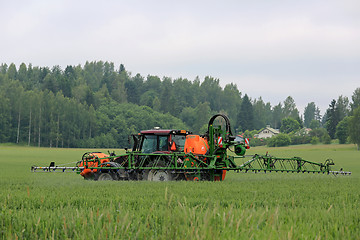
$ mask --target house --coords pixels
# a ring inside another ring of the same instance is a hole
[[[313,130],[309,128],[303,128],[299,130],[295,133],[295,135],[300,136],[304,136],[309,135],[309,133]]]
[[[254,136],[254,137],[259,138],[270,138],[280,133],[281,132],[277,129],[274,129],[269,126],[271,125],[267,125],[266,128],[265,128],[259,132],[259,133]]]

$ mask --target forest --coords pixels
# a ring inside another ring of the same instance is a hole
[[[12,63],[8,65],[4,63],[0,65],[0,143],[13,143],[32,146],[47,147],[63,147],[122,148],[128,146],[128,136],[153,127],[184,129],[197,133],[205,133],[209,119],[213,113],[223,113],[229,116],[235,132],[249,138],[268,125],[281,131],[280,135],[269,140],[251,139],[254,145],[265,144],[276,146],[290,144],[313,143],[321,142],[328,143],[335,138],[341,143],[351,142],[359,144],[360,126],[360,87],[354,90],[351,100],[343,96],[334,96],[324,116],[320,116],[320,111],[314,102],[309,102],[302,114],[298,110],[294,100],[291,96],[274,106],[260,98],[252,99],[233,83],[221,88],[220,80],[210,76],[200,79],[189,80],[185,78],[172,79],[168,77],[132,75],[122,63],[117,69],[112,62],[94,61],[76,66],[68,66],[62,70],[60,66],[44,67],[22,64],[18,67]],[[301,131],[304,127],[312,129],[309,134]]]

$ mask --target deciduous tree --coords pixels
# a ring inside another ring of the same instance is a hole
[[[338,138],[340,144],[345,144],[347,139],[349,135],[349,131],[348,127],[349,123],[349,117],[345,117],[344,119],[340,121],[336,127],[336,138]]]
[[[357,148],[359,151],[360,141],[360,106],[354,110],[353,114],[354,115],[349,118],[349,132],[351,142],[357,144]]]
[[[353,92],[352,99],[352,103],[350,104],[351,106],[351,112],[355,112],[353,111],[358,108],[359,106],[360,108],[360,87],[358,88]]]
[[[294,132],[300,129],[300,125],[298,121],[292,118],[286,118],[282,120],[280,131],[283,133],[289,133]]]

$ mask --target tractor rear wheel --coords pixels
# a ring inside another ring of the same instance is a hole
[[[159,169],[161,170],[151,170],[148,174],[148,180],[151,181],[171,181],[172,179],[173,178],[171,173],[167,170]]]
[[[100,173],[100,174],[97,180],[100,181],[105,181],[114,180],[112,176],[111,177],[110,173]]]
[[[173,175],[169,169],[152,169],[148,172],[147,176],[147,180],[150,181],[169,181],[173,180]],[[167,167],[165,161],[159,161],[156,165],[156,167]]]

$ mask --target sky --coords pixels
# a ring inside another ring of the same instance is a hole
[[[198,76],[202,81],[206,75],[218,78],[222,87],[230,83],[235,83],[242,94],[246,94],[253,99],[261,98],[273,106],[284,101],[288,96],[292,96],[301,114],[308,103],[314,102],[324,113],[332,99],[336,99],[341,95],[348,97],[350,101],[354,90],[360,86],[360,0],[304,0],[300,1],[260,0],[226,0],[218,1],[206,0],[158,1],[134,0],[130,1],[114,0],[62,0],[0,0],[0,63],[15,63],[17,67],[22,63],[43,67],[59,65],[64,69],[68,65],[84,65],[86,61],[111,61],[118,67],[121,63],[133,74],[165,76],[175,79],[180,77],[193,80]]]

